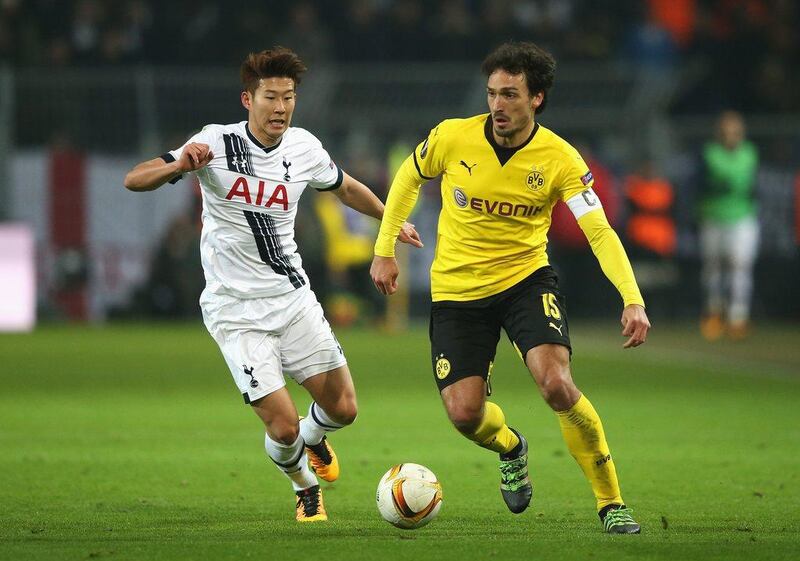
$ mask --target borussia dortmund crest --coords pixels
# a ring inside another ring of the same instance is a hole
[[[533,166],[532,170],[529,173],[526,178],[526,186],[532,190],[537,191],[541,189],[545,184],[545,177],[543,173],[543,166]]]
[[[437,361],[435,366],[436,374],[439,379],[445,379],[449,374],[451,369],[451,365],[448,359],[444,358],[444,356],[440,355]]]

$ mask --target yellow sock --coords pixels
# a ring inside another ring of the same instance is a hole
[[[590,402],[585,396],[582,395],[571,409],[557,412],[564,439],[571,453],[583,471],[590,483],[596,498],[598,511],[609,504],[623,504],[621,493],[613,461],[611,457],[600,418]]]
[[[481,422],[474,432],[465,436],[480,446],[499,453],[507,453],[514,449],[519,443],[519,438],[509,428],[506,424],[504,415],[500,407],[493,403],[486,401],[484,409],[484,415]]]

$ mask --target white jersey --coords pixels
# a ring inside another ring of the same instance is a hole
[[[196,172],[201,187],[203,204],[201,246],[201,258],[206,280],[206,292],[243,298],[257,298],[279,295],[310,286],[294,238],[294,225],[300,197],[308,184],[321,191],[339,188],[343,176],[317,138],[303,128],[289,127],[277,145],[265,148],[249,131],[247,121],[225,125],[209,124],[186,142],[207,143],[214,156],[207,166]],[[178,159],[183,151],[183,147],[161,156],[168,162]]]

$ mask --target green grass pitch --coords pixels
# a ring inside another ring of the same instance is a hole
[[[608,536],[601,532],[589,487],[563,444],[555,416],[548,410],[508,342],[502,339],[493,375],[494,399],[504,408],[508,421],[530,439],[534,500],[522,516],[508,513],[499,494],[495,457],[464,440],[448,424],[431,376],[425,328],[391,336],[364,330],[339,330],[359,393],[360,414],[356,424],[332,437],[343,467],[338,482],[322,485],[331,522],[300,527],[293,519],[293,496],[287,481],[264,456],[261,424],[239,397],[216,346],[200,324],[115,326],[101,329],[46,327],[31,335],[0,335],[0,559],[342,559],[356,560],[655,559],[798,559],[800,548],[800,427],[797,404],[800,393],[800,326],[761,328],[747,342],[708,344],[698,339],[695,326],[657,326],[645,347],[623,352],[615,321],[598,324],[573,324],[573,375],[603,419],[625,497],[644,529],[640,536]],[[440,518],[419,531],[402,531],[387,525],[377,514],[374,497],[377,480],[392,464],[411,461],[425,464],[438,475],[445,493]],[[300,409],[306,409],[310,399],[289,381]]]

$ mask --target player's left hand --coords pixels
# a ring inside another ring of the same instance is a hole
[[[374,284],[379,292],[384,295],[393,295],[397,290],[397,278],[399,274],[399,269],[395,257],[386,257],[375,255],[370,270],[370,274]]]
[[[621,323],[623,327],[622,336],[629,338],[623,345],[623,348],[628,348],[637,347],[645,342],[651,325],[646,314],[643,306],[636,304],[630,304],[624,308],[621,319]]]
[[[419,235],[414,225],[407,222],[405,222],[402,227],[399,233],[398,238],[399,241],[420,248],[424,247]]]

